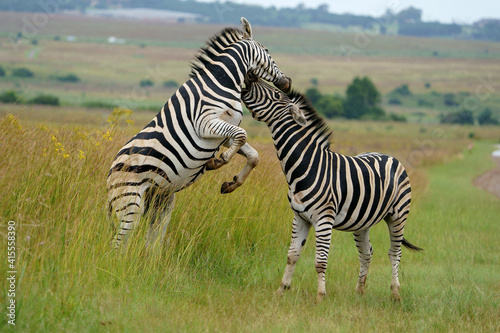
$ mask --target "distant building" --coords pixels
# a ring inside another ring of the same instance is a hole
[[[154,9],[144,8],[119,8],[115,9],[86,9],[86,15],[111,18],[132,19],[147,21],[176,22],[195,22],[200,21],[203,17],[202,15],[190,13],[174,11]]]

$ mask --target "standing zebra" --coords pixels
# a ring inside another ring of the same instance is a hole
[[[331,133],[326,124],[302,94],[293,91],[287,95],[268,85],[249,73],[246,78],[242,98],[254,118],[267,124],[270,129],[279,160],[289,186],[288,197],[294,216],[291,241],[286,268],[278,293],[290,288],[293,271],[311,226],[315,228],[316,246],[315,268],[318,274],[318,302],[326,295],[325,278],[332,229],[353,232],[355,242],[359,252],[360,270],[356,290],[360,294],[364,293],[365,282],[373,251],[369,239],[369,229],[384,218],[388,226],[391,242],[389,257],[392,267],[392,279],[391,286],[393,300],[400,300],[399,289],[398,270],[401,254],[401,244],[413,250],[421,250],[403,238],[404,226],[410,209],[411,189],[408,176],[402,164],[393,157],[377,153],[365,153],[352,157],[343,155],[330,151],[329,144]]]
[[[114,240],[115,247],[126,241],[129,234],[141,216],[146,213],[152,217],[147,239],[149,244],[155,241],[161,231],[163,239],[174,205],[174,194],[194,182],[207,170],[217,169],[230,161],[235,154],[239,153],[247,158],[247,163],[239,174],[235,176],[233,181],[223,183],[221,191],[228,194],[242,184],[249,173],[258,161],[258,153],[246,143],[246,132],[238,126],[242,118],[241,87],[247,70],[253,70],[259,77],[273,82],[281,89],[288,90],[292,81],[282,73],[266,49],[252,38],[252,31],[248,20],[241,18],[243,31],[235,28],[227,28],[212,37],[196,56],[192,64],[191,78],[178,89],[148,125],[123,146],[113,161],[107,180],[109,212],[116,214],[120,222],[119,231]],[[223,143],[230,147],[216,159],[215,155]]]

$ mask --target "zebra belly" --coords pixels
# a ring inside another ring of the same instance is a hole
[[[399,162],[391,157],[383,154],[375,153],[365,153],[354,157],[343,157],[342,170],[347,176],[338,174],[340,181],[337,182],[335,190],[337,194],[338,200],[337,214],[335,220],[334,228],[340,230],[353,231],[366,229],[377,223],[393,210],[393,204],[398,190],[395,175]]]
[[[355,231],[367,229],[381,221],[390,211],[387,208],[379,212],[378,214],[370,216],[367,212],[360,212],[360,215],[353,217],[347,217],[348,209],[346,208],[341,211],[335,218],[335,223],[333,228],[337,230],[348,231]]]
[[[112,171],[109,176],[108,181],[108,186],[122,182],[143,183],[141,184],[151,183],[162,188],[168,189],[171,192],[177,192],[193,182],[204,173],[206,162],[215,155],[222,140],[198,140],[197,144],[202,145],[205,149],[201,151],[193,149],[186,143],[186,149],[182,149],[171,140],[168,134],[157,138],[145,140],[139,139],[132,140],[122,148],[123,154],[119,155],[113,163]],[[169,141],[169,145],[164,143]]]

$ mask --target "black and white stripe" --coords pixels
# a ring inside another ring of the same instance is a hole
[[[384,218],[388,226],[391,243],[389,255],[392,266],[392,281],[391,286],[393,298],[399,300],[399,291],[398,268],[401,256],[401,244],[415,250],[420,250],[403,238],[403,231],[410,208],[411,190],[409,179],[404,167],[399,161],[390,156],[378,153],[365,153],[355,156],[346,156],[330,151],[330,137],[331,133],[326,124],[302,94],[295,92],[285,94],[277,89],[266,84],[250,73],[246,80],[246,87],[243,92],[242,99],[251,112],[254,118],[267,124],[270,129],[281,165],[289,186],[288,198],[294,214],[292,235],[287,264],[279,292],[289,288],[293,271],[311,226],[315,228],[316,244],[316,257],[315,264],[318,275],[318,299],[322,299],[326,293],[325,286],[325,274],[331,238],[332,229],[353,232],[360,259],[360,270],[356,291],[363,293],[367,274],[373,252],[369,239],[369,229]]]
[[[151,224],[148,236],[149,243],[155,240],[161,231],[163,238],[174,204],[174,193],[193,183],[207,170],[216,169],[229,162],[237,152],[247,157],[247,164],[232,182],[223,183],[222,191],[228,193],[241,185],[258,160],[258,153],[246,143],[246,132],[238,126],[242,118],[241,87],[247,70],[253,70],[262,78],[273,82],[282,89],[289,89],[291,82],[279,69],[265,48],[253,39],[250,24],[242,17],[242,30],[228,27],[212,37],[204,48],[200,50],[192,64],[191,78],[177,90],[151,122],[128,142],[118,153],[112,164],[107,181],[109,211],[117,215],[120,222],[118,233],[115,238],[115,246],[124,241],[141,216],[147,213],[151,216]],[[223,143],[229,148],[216,159],[215,155]]]

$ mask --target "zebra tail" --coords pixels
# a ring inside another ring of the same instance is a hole
[[[411,250],[416,251],[422,251],[423,249],[414,245],[404,238],[403,237],[402,244],[402,245]]]

